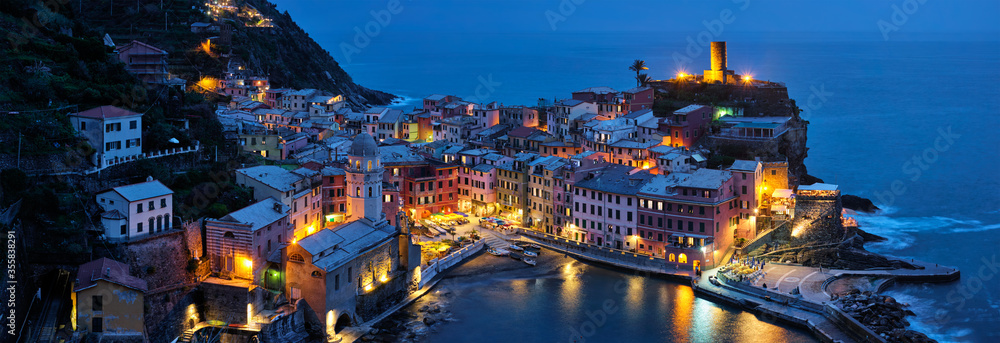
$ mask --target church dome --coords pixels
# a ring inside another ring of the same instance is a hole
[[[366,133],[360,133],[355,137],[351,146],[348,152],[349,156],[366,157],[373,157],[378,154],[377,145],[373,137]]]

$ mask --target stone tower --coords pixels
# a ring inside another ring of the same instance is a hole
[[[367,218],[373,223],[383,220],[382,205],[382,191],[383,169],[379,156],[377,145],[373,137],[366,133],[360,133],[354,139],[348,153],[349,165],[346,169],[346,182],[348,197],[348,217],[352,220],[357,220],[361,218]]]
[[[711,69],[703,71],[703,81],[707,83],[720,82],[724,84],[727,84],[734,80],[735,72],[731,70],[728,70],[727,53],[726,42],[722,41],[716,41],[710,43],[710,65]]]

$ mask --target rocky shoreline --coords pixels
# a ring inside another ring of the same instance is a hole
[[[841,294],[833,295],[832,300],[840,309],[888,341],[893,342],[936,342],[924,334],[916,331],[906,329],[910,324],[906,317],[916,315],[908,309],[909,305],[900,303],[890,296],[880,295],[868,291],[862,292],[854,290]]]

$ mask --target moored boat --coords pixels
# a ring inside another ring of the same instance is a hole
[[[534,266],[536,265],[536,261],[534,259],[526,257],[525,257],[521,260],[525,263]]]

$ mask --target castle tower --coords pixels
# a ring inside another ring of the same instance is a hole
[[[727,56],[726,41],[716,41],[711,43],[710,49],[711,57],[711,70],[716,71],[723,71],[727,69]]]
[[[348,152],[349,165],[346,169],[346,182],[348,197],[347,216],[353,220],[366,218],[374,223],[383,220],[382,205],[382,191],[383,169],[379,156],[377,145],[373,137],[366,133],[360,133],[355,138]]]
[[[725,41],[716,41],[710,43],[710,61],[711,59],[710,70],[703,71],[703,81],[707,83],[720,82],[724,84],[730,83],[736,74],[732,71],[727,69],[727,50]]]

